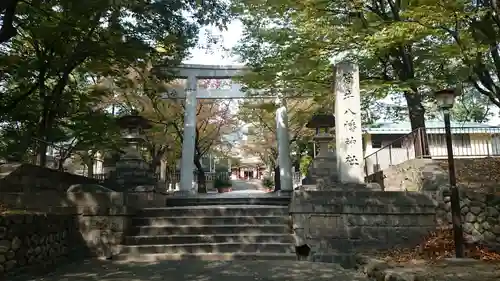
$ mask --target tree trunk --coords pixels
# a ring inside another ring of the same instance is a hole
[[[13,24],[16,14],[16,10],[19,0],[3,0],[0,6],[0,11],[3,15],[3,23],[0,29],[0,43],[4,43],[8,41],[13,37],[17,35],[17,31]]]
[[[87,168],[87,177],[92,178],[94,177],[94,168],[93,170],[94,166],[94,162],[92,158],[89,158],[86,164]]]
[[[422,95],[415,89],[411,92],[405,92],[405,98],[407,102],[408,107],[411,126],[412,132],[413,130],[415,134],[414,141],[415,153],[415,157],[420,158],[425,157],[429,157],[430,155],[427,137],[425,126],[425,109],[422,103]]]
[[[161,160],[155,159],[153,159],[150,164],[150,166],[156,177],[159,178],[161,177]]]
[[[274,180],[275,186],[274,191],[278,191],[281,190],[280,179],[280,169],[279,165],[278,165],[274,167]]]
[[[206,183],[206,179],[205,174],[203,168],[201,164],[201,157],[195,157],[194,162],[195,165],[197,169],[197,179],[198,189],[198,193],[207,193]]]
[[[59,158],[57,162],[57,170],[62,171],[64,171],[64,162],[65,162],[67,158]]]

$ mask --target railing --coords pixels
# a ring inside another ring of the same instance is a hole
[[[447,157],[447,149],[444,128],[419,128],[412,132],[392,141],[388,140],[384,141],[385,136],[394,138],[394,134],[376,135],[371,135],[373,144],[374,138],[378,138],[377,143],[383,146],[364,158],[365,174],[368,176],[378,171],[386,169],[391,166],[400,164],[408,160],[422,158],[443,159]],[[451,128],[452,134],[453,153],[456,158],[470,158],[493,157],[500,156],[500,127],[462,127],[460,128]],[[370,143],[367,146],[367,152],[375,150]]]
[[[229,172],[205,172],[205,179],[208,183],[208,181],[213,181],[217,178],[219,178],[223,180],[227,180],[231,177]],[[175,172],[173,173],[167,173],[163,179],[162,178],[159,174],[155,175],[158,181],[165,181],[177,183],[180,182],[180,172]],[[98,174],[94,174],[92,177],[96,179],[103,180],[111,179],[109,178],[113,176],[109,173],[100,173]],[[198,172],[194,170],[193,175],[195,180],[198,179]]]
[[[293,172],[292,177],[293,187],[294,189],[302,185],[302,177],[303,179],[301,172]]]
[[[302,185],[302,181],[303,177],[300,172],[298,172],[292,171],[291,176],[292,174],[292,186],[294,189]],[[274,179],[274,172],[271,172],[269,176],[272,179]]]
[[[230,178],[230,172],[205,172],[205,180],[208,181],[213,181],[218,178],[219,178],[223,180],[229,180]],[[171,172],[166,174],[164,180],[171,182],[180,182],[180,172],[175,171],[177,172]],[[198,171],[193,171],[194,179],[197,180],[198,178]],[[158,178],[160,178],[159,176],[158,174]]]

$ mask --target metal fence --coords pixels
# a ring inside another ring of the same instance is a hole
[[[229,180],[230,178],[230,172],[204,172],[205,174],[205,180],[208,181],[213,181],[218,178],[224,180]],[[167,172],[165,175],[164,180],[171,182],[176,182],[176,183],[180,182],[180,171],[176,171],[174,172]],[[198,179],[198,171],[193,171],[194,179]],[[158,179],[162,179],[160,175],[157,175]]]
[[[419,158],[443,159],[447,157],[447,151],[445,135],[445,128],[419,128],[412,132],[395,139],[394,134],[379,136],[376,144],[382,147],[366,156],[364,160],[365,173],[367,176],[391,166],[400,164],[408,160]],[[493,157],[500,156],[500,127],[462,127],[460,128],[451,128],[452,134],[453,153],[455,158],[470,158]],[[367,149],[375,150],[377,148],[372,148],[375,143],[372,139],[371,145],[367,145]],[[392,138],[384,141],[384,136],[391,136]],[[371,135],[373,139],[376,135]]]
[[[303,177],[301,173],[302,172],[293,172],[292,176],[293,178],[293,187],[294,189],[302,185],[302,181]]]
[[[301,173],[302,172],[298,172],[292,171],[292,185],[294,189],[302,185],[302,181],[303,177]],[[271,172],[269,176],[272,179],[274,179],[274,172]]]

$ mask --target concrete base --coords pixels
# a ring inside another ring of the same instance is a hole
[[[171,194],[175,197],[185,197],[194,196],[198,194],[199,193],[195,190],[183,191],[185,190],[178,190],[180,191],[175,191]]]
[[[321,182],[317,184],[306,184],[298,187],[294,190],[299,190],[322,191],[328,190],[337,191],[344,191],[342,190],[349,191],[364,190],[379,191],[383,191],[380,185],[376,183],[367,183],[363,184],[349,183],[346,184],[342,183],[328,183]]]
[[[281,197],[291,197],[294,191],[295,190],[280,190],[276,192],[275,191],[276,196]]]
[[[436,208],[434,199],[424,194],[416,192],[388,192],[371,190],[358,184],[358,188],[349,188],[348,186],[339,184],[337,190],[302,190],[294,192],[290,205],[289,210],[292,221],[292,227],[295,240],[301,245],[307,244],[310,248],[314,261],[349,263],[352,253],[362,253],[377,250],[386,250],[397,247],[412,247],[417,244],[432,231],[436,231]]]

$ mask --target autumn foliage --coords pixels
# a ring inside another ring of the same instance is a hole
[[[451,258],[455,257],[453,233],[452,229],[441,229],[430,234],[417,246],[411,249],[397,249],[386,252],[380,253],[380,257],[386,260],[400,263],[404,263],[413,260],[426,260],[432,262],[441,260],[447,258]],[[500,261],[500,253],[490,250],[486,246],[467,244],[465,247],[465,251],[466,257],[486,261]]]

